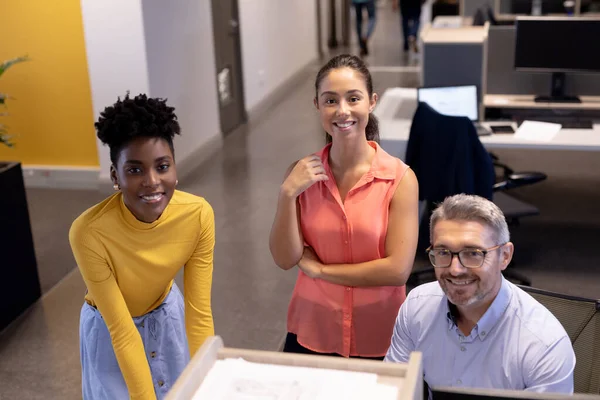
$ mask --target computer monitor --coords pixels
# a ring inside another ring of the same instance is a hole
[[[581,102],[578,97],[565,95],[565,72],[600,73],[600,23],[600,19],[565,17],[518,17],[516,23],[515,66],[516,71],[535,72],[552,72],[551,96],[538,96],[535,100],[539,102]]]
[[[517,399],[530,400],[600,400],[600,395],[590,394],[582,394],[578,393],[574,394],[542,393],[535,392],[495,389],[456,388],[452,387],[433,387],[431,390],[433,400],[513,400]]]
[[[448,116],[465,116],[474,121],[478,121],[478,112],[477,89],[476,85],[466,85],[462,86],[438,87],[424,87],[418,88],[418,101],[426,103],[439,113]]]

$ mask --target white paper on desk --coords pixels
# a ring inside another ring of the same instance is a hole
[[[377,375],[368,373],[265,364],[248,362],[241,359],[216,360],[201,386],[195,394],[192,400],[202,400],[206,399],[217,400],[321,400],[338,398],[355,400],[369,398],[396,400],[399,388],[377,383]]]
[[[546,142],[551,141],[562,128],[561,124],[533,121],[524,121],[514,134],[515,138],[527,140]]]
[[[432,26],[432,27],[437,28],[459,28],[463,26],[463,17],[461,16],[452,17],[448,16],[445,16],[445,17],[441,19],[437,18],[433,21]]]

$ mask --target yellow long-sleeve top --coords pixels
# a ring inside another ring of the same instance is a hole
[[[156,399],[150,370],[142,340],[134,324],[132,317],[140,316],[158,307],[168,295],[177,272],[184,266],[185,321],[190,353],[194,354],[208,336],[215,335],[210,301],[213,265],[214,233],[214,213],[208,202],[203,198],[177,190],[159,219],[151,224],[138,221],[124,203],[120,192],[87,210],[74,221],[69,233],[69,238],[75,258],[88,290],[85,300],[99,310],[109,330],[115,354],[132,399]]]

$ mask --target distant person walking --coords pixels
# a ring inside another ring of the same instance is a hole
[[[394,11],[400,9],[401,26],[402,28],[404,42],[403,49],[405,52],[410,49],[416,53],[419,52],[417,41],[422,7],[424,0],[397,0],[392,3]]]
[[[376,9],[375,0],[352,0],[352,4],[354,5],[356,16],[356,31],[360,49],[360,56],[369,55],[368,46],[368,41],[374,30],[376,22]],[[363,10],[367,9],[368,19],[368,25],[366,33],[363,36],[362,22],[363,24]]]

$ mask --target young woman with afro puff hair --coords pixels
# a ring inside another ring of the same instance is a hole
[[[83,398],[87,400],[106,399],[163,399],[190,359],[208,336],[215,335],[210,301],[215,237],[213,209],[204,198],[176,190],[177,181],[173,137],[181,131],[173,108],[167,105],[166,100],[139,95],[132,98],[127,95],[102,112],[95,126],[98,137],[110,150],[111,165],[110,174],[116,193],[81,214],[73,223],[69,235],[70,244],[87,289],[80,317],[80,350]],[[173,280],[182,267],[184,271],[184,297]]]

